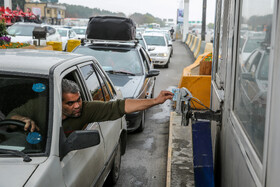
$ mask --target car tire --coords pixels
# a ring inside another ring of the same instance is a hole
[[[64,51],[67,52],[67,45],[66,43]]]
[[[164,68],[168,68],[169,67],[170,59],[170,57],[168,61],[164,66]]]
[[[106,182],[106,186],[107,184],[110,185],[115,185],[117,182],[120,174],[121,160],[121,140],[119,140],[119,142],[117,146],[116,154],[114,158],[113,164],[110,172],[108,176]]]
[[[145,109],[142,114],[140,125],[137,129],[136,131],[139,132],[143,132],[143,131],[145,127]]]

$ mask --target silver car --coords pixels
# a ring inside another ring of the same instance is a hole
[[[90,101],[95,100],[108,101],[122,98],[120,91],[115,89],[111,81],[95,59],[92,57],[60,52],[48,51],[40,51],[19,49],[17,50],[0,50],[0,57],[1,59],[0,82],[0,174],[1,186],[102,186],[105,180],[112,184],[116,183],[119,176],[121,157],[124,154],[126,146],[126,121],[124,117],[111,121],[85,124],[83,129],[72,132],[67,138],[62,127],[62,104],[61,81],[65,78],[75,81],[81,89],[81,96],[84,101]],[[5,118],[13,109],[22,105],[28,101],[35,98],[42,98],[36,106],[30,106],[38,108],[37,113],[41,119],[40,130],[33,133],[23,130],[24,125],[21,121],[9,120]]]

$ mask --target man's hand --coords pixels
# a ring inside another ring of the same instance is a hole
[[[167,100],[172,98],[174,94],[172,92],[168,91],[161,91],[157,98],[151,99],[126,99],[125,102],[125,113],[130,113],[147,109],[158,104],[162,104],[163,103]]]
[[[172,99],[174,94],[172,92],[163,90],[164,91],[161,91],[159,95],[155,98],[156,104],[161,104],[165,102],[166,100],[171,99]]]
[[[39,131],[40,130],[38,126],[37,126],[33,120],[27,117],[22,116],[18,115],[15,115],[10,118],[12,119],[21,121],[25,123],[24,130],[25,131],[27,131],[29,127],[31,127],[30,130],[32,132],[36,131],[35,130]]]

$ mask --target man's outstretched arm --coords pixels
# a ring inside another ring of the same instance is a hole
[[[153,106],[164,103],[166,100],[171,99],[172,99],[173,95],[173,93],[169,91],[161,91],[157,98],[149,99],[126,99],[125,102],[125,113],[130,113],[147,109]]]

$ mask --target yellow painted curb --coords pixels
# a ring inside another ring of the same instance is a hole
[[[170,115],[169,129],[169,133],[168,148],[167,163],[167,168],[166,183],[166,187],[170,187],[171,185],[171,165],[172,159],[171,161],[172,157],[172,134],[173,134],[172,130],[173,114],[172,112]]]

